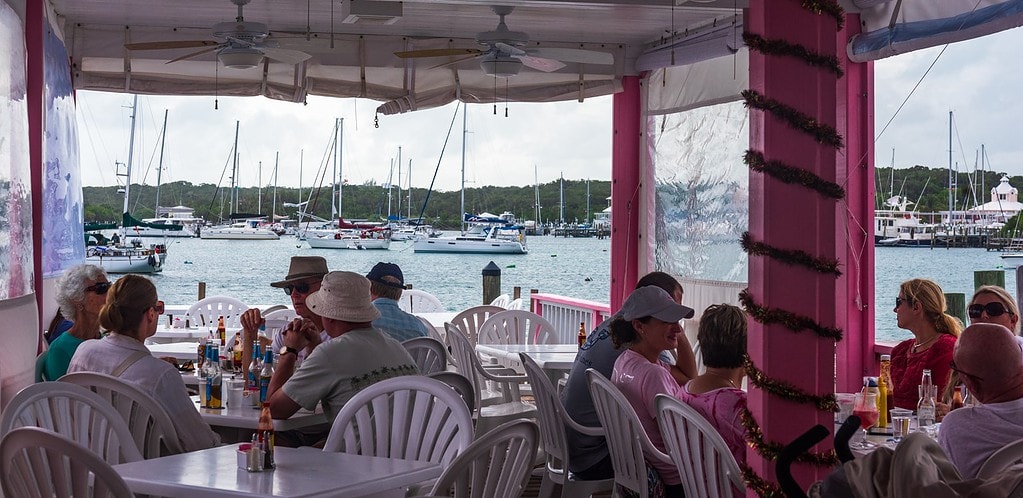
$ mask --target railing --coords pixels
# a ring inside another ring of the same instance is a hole
[[[598,324],[611,315],[609,304],[548,294],[535,293],[530,295],[531,311],[542,316],[554,325],[558,333],[558,343],[575,343],[577,338],[580,323],[583,323],[587,334]]]

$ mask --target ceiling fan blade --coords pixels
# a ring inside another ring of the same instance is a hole
[[[447,49],[430,49],[396,52],[394,53],[397,57],[402,58],[437,57],[444,56],[469,55],[475,56],[483,52],[478,49],[465,48],[461,49],[455,48],[449,48]]]
[[[552,59],[565,62],[606,65],[614,64],[614,57],[612,53],[580,49],[564,48],[555,48],[530,48],[525,50],[527,54],[531,56]]]
[[[553,72],[565,67],[567,65],[557,60],[526,55],[518,56],[517,57],[522,63],[524,65],[533,69],[545,72]]]
[[[427,69],[435,69],[450,66],[456,65],[462,62],[469,60],[476,59],[482,56],[484,52],[480,52],[480,53],[466,57],[459,58],[454,60],[433,66]]]
[[[311,55],[301,51],[297,50],[268,47],[260,47],[266,57],[281,62],[288,64],[297,64],[309,59]]]
[[[183,55],[168,61],[164,64],[169,64],[175,62],[191,58],[214,51],[221,47],[218,45],[214,46],[211,46],[198,51]]]
[[[219,45],[219,42],[208,40],[186,40],[182,41],[163,41],[151,42],[129,43],[123,46],[129,50],[155,50],[172,49],[193,48],[215,46]]]

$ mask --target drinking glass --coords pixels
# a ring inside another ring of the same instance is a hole
[[[862,439],[856,443],[851,444],[849,448],[860,449],[871,449],[877,446],[873,443],[867,441],[867,430],[878,422],[879,412],[876,402],[876,398],[877,394],[871,393],[858,393],[855,398],[853,410],[853,415],[860,418],[863,435]]]

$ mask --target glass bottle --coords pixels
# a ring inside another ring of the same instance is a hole
[[[259,443],[263,452],[263,469],[267,470],[275,468],[274,457],[274,430],[272,417],[270,411],[270,404],[265,402],[262,405],[262,410],[258,421],[257,432]]]
[[[951,402],[951,409],[953,410],[964,406],[964,401],[962,391],[962,386],[955,386]]]
[[[208,408],[208,399],[206,385],[206,379],[208,374],[209,362],[209,357],[212,350],[211,348],[212,340],[208,339],[204,341],[202,339],[199,344],[199,349],[203,355],[200,362],[200,366],[196,370],[198,378],[198,388],[200,408]]]
[[[219,409],[223,408],[222,373],[219,362],[219,349],[215,342],[213,344],[210,358],[208,361],[210,364],[206,380],[206,388],[208,400],[207,407],[211,409]]]
[[[893,383],[891,375],[891,356],[886,354],[880,356],[880,369],[879,386],[882,377],[887,389],[884,402],[885,406],[888,410],[895,408],[893,400],[894,383]],[[890,412],[881,413],[881,418],[886,421],[886,425],[890,424]]]
[[[224,346],[226,342],[226,330],[225,326],[224,317],[221,315],[218,320],[217,330],[217,337],[220,341],[221,346]]]
[[[930,369],[924,369],[923,371],[921,384],[918,388],[919,401],[917,407],[918,427],[926,427],[934,424],[936,413],[935,397],[936,393],[936,387],[933,383]]]
[[[262,364],[259,380],[259,399],[261,403],[267,403],[267,393],[270,382],[273,375],[273,352],[267,349]]]
[[[242,358],[243,352],[242,341],[240,332],[235,332],[234,343],[232,350],[233,373],[240,373],[245,374],[242,370]]]
[[[585,322],[581,322],[578,330],[577,339],[578,344],[579,348],[582,348],[587,339],[587,336],[585,326]]]
[[[262,366],[261,362],[260,347],[258,339],[254,341],[252,349],[252,359],[249,366],[247,374],[246,389],[251,392],[255,392],[259,391],[259,385]]]

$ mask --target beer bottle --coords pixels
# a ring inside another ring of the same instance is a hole
[[[951,404],[951,408],[952,410],[960,408],[964,406],[964,402],[962,394],[962,386],[957,385],[954,389]]]
[[[233,371],[236,373],[240,373],[244,374],[246,372],[242,372],[242,356],[243,352],[242,341],[240,332],[236,332],[234,340],[234,344],[232,350],[232,355]]]
[[[226,341],[226,330],[225,326],[224,317],[221,315],[218,320],[217,331],[217,336],[220,340],[221,346],[225,345]]]
[[[261,403],[267,403],[267,392],[273,373],[273,352],[268,349],[265,354],[260,372],[259,381],[259,399]]]
[[[275,468],[274,457],[274,430],[272,417],[270,411],[270,404],[265,402],[262,405],[262,410],[258,421],[257,432],[259,443],[263,452],[263,469],[266,470]]]
[[[212,352],[209,360],[210,366],[206,380],[206,388],[208,400],[208,408],[213,409],[219,409],[223,408],[222,383],[222,373],[219,362],[218,346],[214,343]]]
[[[587,339],[587,336],[585,326],[585,322],[581,322],[578,330],[577,339],[578,344],[579,348],[582,348]]]
[[[259,391],[260,387],[260,376],[262,367],[261,363],[260,346],[258,339],[254,341],[252,351],[252,357],[247,374],[246,388],[251,394]]]
[[[198,377],[198,389],[200,404],[201,408],[208,408],[208,399],[206,385],[206,381],[208,373],[209,363],[209,358],[212,351],[212,339],[208,339],[199,343],[199,349],[203,355],[200,362],[200,366],[196,369]]]

